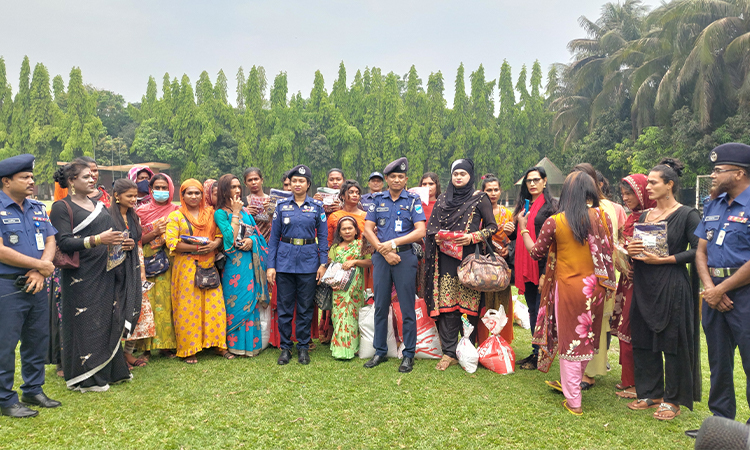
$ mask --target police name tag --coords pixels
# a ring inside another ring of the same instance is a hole
[[[376,212],[389,212],[389,207],[377,207],[376,210]]]
[[[3,224],[20,224],[21,222],[20,218],[11,218],[7,219],[2,219]]]
[[[44,237],[42,233],[36,232],[38,233],[35,233],[37,249],[41,251],[45,250],[45,244]]]
[[[706,216],[704,217],[704,221],[717,221],[721,218],[720,217],[719,215],[714,215],[710,216]]]
[[[282,211],[293,211],[293,209],[294,209],[292,205],[283,205],[281,208]]]

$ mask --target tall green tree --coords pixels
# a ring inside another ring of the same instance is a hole
[[[75,66],[70,73],[67,94],[67,108],[62,125],[62,134],[64,145],[60,158],[66,162],[77,156],[85,155],[94,157],[94,147],[100,135],[105,132],[101,119],[96,114],[97,96],[95,92],[89,93],[83,84],[81,69]]]

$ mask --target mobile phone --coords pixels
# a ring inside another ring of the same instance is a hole
[[[15,281],[14,284],[15,287],[23,289],[27,286],[29,277],[27,276],[18,276]]]
[[[530,206],[530,202],[529,199],[525,199],[525,213],[528,214]]]

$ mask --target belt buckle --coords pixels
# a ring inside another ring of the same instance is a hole
[[[712,274],[714,277],[721,278],[724,276],[723,273],[723,269],[719,268],[712,268]]]
[[[304,239],[298,238],[293,238],[292,240],[293,245],[299,246],[304,245]]]

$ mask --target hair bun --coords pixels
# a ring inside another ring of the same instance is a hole
[[[482,179],[492,178],[496,178],[496,176],[492,173],[487,173],[482,176]]]
[[[68,188],[68,182],[65,177],[64,172],[64,166],[58,168],[53,175],[53,180],[59,184],[61,188],[66,189],[64,188]]]
[[[674,170],[678,177],[682,177],[684,166],[678,159],[670,158],[663,158],[660,164],[668,166]]]

